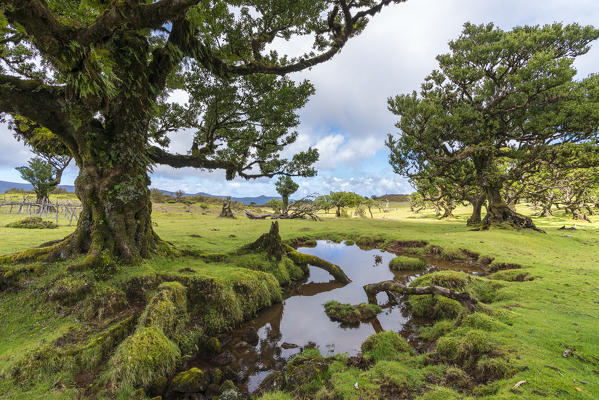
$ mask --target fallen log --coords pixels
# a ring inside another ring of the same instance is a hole
[[[471,312],[475,311],[475,306],[478,302],[478,299],[465,292],[458,292],[439,286],[413,287],[409,287],[403,284],[391,280],[365,285],[363,287],[368,297],[368,302],[372,304],[377,304],[376,295],[381,292],[385,292],[391,297],[393,293],[405,295],[439,295],[458,301]]]

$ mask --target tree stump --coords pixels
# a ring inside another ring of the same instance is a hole
[[[233,213],[231,209],[231,199],[232,198],[228,197],[223,202],[223,204],[221,212],[219,216],[219,217],[224,218],[235,218]]]
[[[270,231],[262,235],[254,242],[246,246],[247,249],[258,251],[265,251],[269,256],[274,257],[278,260],[281,260],[283,255],[285,252],[285,248],[282,242],[281,238],[279,234],[279,228],[278,221],[274,221],[271,225]]]

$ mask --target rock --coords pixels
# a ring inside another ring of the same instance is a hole
[[[259,392],[263,393],[280,390],[284,386],[285,380],[282,371],[274,371],[265,377],[266,378],[260,383],[259,388]]]
[[[572,350],[570,349],[566,349],[563,353],[563,357],[566,358],[572,355]]]
[[[212,337],[206,342],[205,346],[205,350],[207,354],[211,355],[215,355],[220,353],[221,351],[221,344],[218,338],[214,337]]]
[[[194,393],[203,392],[208,384],[208,379],[206,375],[203,371],[195,367],[188,370],[189,371],[182,372],[176,375],[171,382],[171,390],[176,392],[185,393]]]
[[[291,349],[300,347],[298,345],[286,342],[285,342],[281,344],[281,347],[284,349]]]
[[[220,385],[216,384],[209,384],[205,392],[205,395],[209,398],[211,398],[219,394],[220,392]]]
[[[242,338],[245,341],[250,344],[254,346],[258,344],[259,342],[259,336],[256,330],[252,329],[248,329],[243,333]]]
[[[160,376],[153,381],[150,387],[150,393],[155,394],[160,394],[164,393],[168,385],[168,380],[165,376]]]
[[[214,384],[219,385],[222,383],[223,379],[223,373],[220,369],[216,369],[212,372],[211,377],[211,383]]]
[[[214,362],[219,366],[225,366],[230,364],[234,361],[235,357],[234,356],[231,352],[227,351],[225,351],[220,354],[213,359]]]

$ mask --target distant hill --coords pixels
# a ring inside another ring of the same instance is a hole
[[[384,201],[388,200],[391,202],[408,202],[409,200],[409,194],[387,194],[380,196],[376,197],[376,200]]]
[[[267,196],[248,197],[232,197],[233,201],[241,202],[248,205],[254,203],[257,205],[265,205],[269,200],[279,198],[277,197]],[[4,193],[8,190],[14,188],[28,191],[32,191],[32,185],[27,183],[19,183],[4,181],[0,181],[0,193]],[[183,196],[199,196],[220,198],[223,199],[228,196],[214,195],[202,192],[199,192],[194,194],[186,194]],[[75,190],[74,185],[59,185],[60,188],[64,188],[68,192],[74,192]],[[161,190],[163,193],[174,196],[176,192],[165,191],[167,190]]]
[[[29,191],[33,190],[32,185],[27,183],[19,183],[4,181],[0,181],[0,193],[4,193],[8,190],[14,188]],[[63,188],[68,192],[74,192],[75,190],[73,185],[59,185],[58,187]]]
[[[279,197],[266,196],[262,195],[261,196],[251,197],[231,197],[231,200],[243,203],[247,205],[254,203],[257,205],[262,205],[266,204],[269,200],[274,199],[278,199]],[[227,196],[221,195],[213,195],[208,193],[202,192],[192,193],[185,193],[184,197],[202,196],[207,197],[211,197],[223,199],[227,198]],[[164,190],[159,190],[167,195],[174,196],[175,192],[168,191]]]

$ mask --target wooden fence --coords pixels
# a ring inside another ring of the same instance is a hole
[[[13,197],[6,198],[6,194],[0,202],[0,213],[21,214],[31,216],[36,216],[50,218],[55,218],[57,226],[60,219],[68,220],[68,224],[72,225],[73,221],[77,221],[82,208],[81,204],[77,201],[55,199],[56,201],[47,200],[40,203],[37,202],[35,196],[26,195],[20,200]]]

